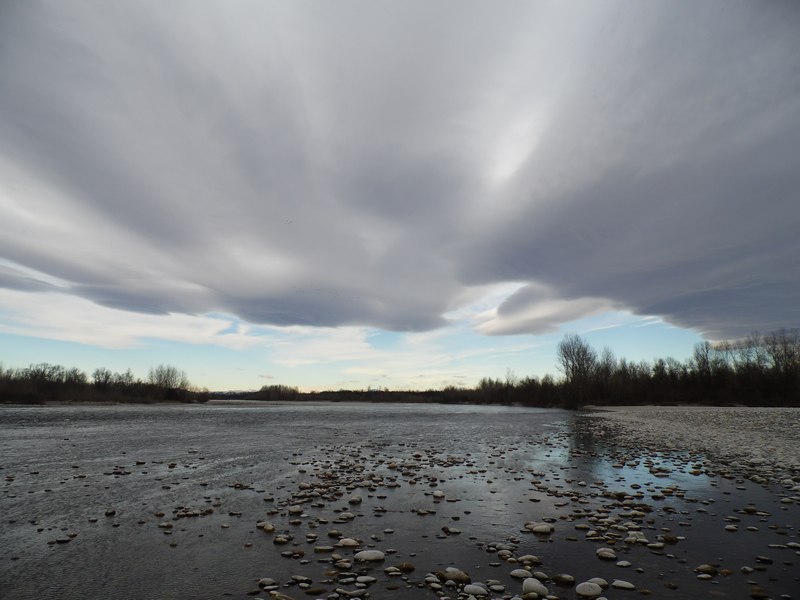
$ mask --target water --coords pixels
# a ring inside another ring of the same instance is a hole
[[[536,554],[546,574],[569,573],[579,582],[595,576],[624,579],[660,598],[748,597],[756,585],[770,597],[800,597],[797,568],[798,518],[797,505],[780,504],[781,491],[718,477],[708,468],[690,472],[707,457],[668,453],[636,454],[636,449],[621,449],[588,418],[559,410],[428,405],[315,404],[309,405],[10,407],[0,408],[0,514],[0,597],[5,599],[150,598],[245,598],[259,591],[255,581],[266,576],[285,584],[294,574],[311,578],[312,596],[296,585],[282,591],[294,597],[326,597],[337,588],[356,589],[352,584],[335,582],[329,553],[314,553],[314,547],[337,542],[326,534],[334,528],[388,554],[384,563],[352,567],[379,580],[368,588],[372,598],[436,598],[422,583],[428,572],[454,566],[469,572],[474,581],[499,580],[509,597],[521,591],[521,584],[508,575],[515,567],[487,549],[505,543],[514,555]],[[618,524],[635,520],[651,543],[664,533],[686,538],[662,549],[616,542],[617,559],[633,563],[628,569],[597,559],[595,549],[609,544],[584,540],[586,532],[574,526],[602,527],[597,515],[616,517]],[[733,572],[708,582],[696,580],[695,566],[712,562]],[[273,544],[274,536],[255,528],[262,519],[294,537],[285,547]],[[551,519],[555,533],[543,537],[522,531],[525,522]],[[315,489],[321,494],[302,504],[304,512],[295,525],[285,508]],[[409,560],[417,569],[402,579],[383,574],[384,567]],[[548,583],[552,594],[574,599],[575,591]],[[208,511],[204,516],[175,518],[182,510]],[[633,592],[608,589],[607,598],[632,597]],[[741,519],[737,533],[724,531],[732,516]],[[628,493],[628,506],[622,506],[610,492]],[[769,555],[773,564],[757,564],[756,555]],[[629,509],[642,508],[644,517],[628,516]],[[347,509],[356,517],[335,523]],[[352,494],[362,496],[361,504],[347,503]],[[654,477],[653,466],[663,469],[667,477]],[[760,515],[742,511],[751,504]],[[354,552],[337,548],[346,559]],[[742,565],[758,569],[742,574]]]

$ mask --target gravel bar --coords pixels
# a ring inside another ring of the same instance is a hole
[[[706,454],[721,471],[729,470],[761,484],[778,484],[795,493],[800,493],[800,408],[702,407],[671,407],[638,406],[634,407],[599,407],[594,414],[613,428],[620,444],[632,446],[643,445],[662,451],[687,451]]]

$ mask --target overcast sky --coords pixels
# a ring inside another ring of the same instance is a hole
[[[43,360],[81,367],[174,363],[208,387],[258,387],[270,379],[303,386],[371,385],[377,378],[390,387],[469,382],[509,367],[526,374],[551,368],[554,345],[564,331],[617,333],[597,339],[637,359],[689,351],[697,339],[719,340],[800,323],[800,2],[781,2],[458,2],[70,1],[5,0],[0,8],[0,357],[7,367]]]

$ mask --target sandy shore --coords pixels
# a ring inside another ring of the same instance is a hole
[[[743,475],[759,483],[776,483],[800,495],[800,409],[794,408],[709,407],[668,407],[639,406],[635,407],[604,407],[593,414],[618,430],[616,434],[624,445],[644,445],[654,449],[699,452],[706,454],[715,462],[718,469]]]

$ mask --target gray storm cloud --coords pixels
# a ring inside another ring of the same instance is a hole
[[[49,283],[30,278],[30,271],[68,282],[70,292],[104,305],[139,312],[229,312],[254,323],[320,325],[363,324],[406,332],[437,328],[469,287],[502,282],[527,282],[479,329],[489,334],[533,333],[610,306],[661,317],[716,338],[800,324],[800,77],[799,6],[793,2],[607,2],[573,7],[560,2],[454,3],[75,2],[67,4],[18,1],[0,6],[0,258],[23,269],[0,269],[0,287],[46,293]]]

